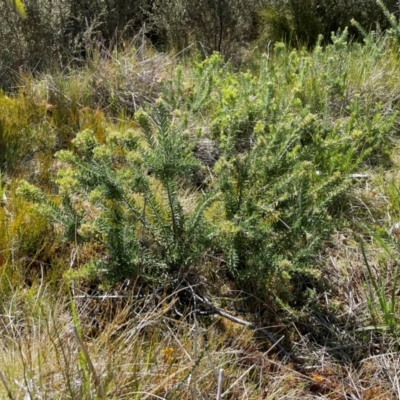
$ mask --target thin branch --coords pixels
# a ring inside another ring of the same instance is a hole
[[[199,303],[205,304],[209,307],[209,311],[205,311],[207,315],[216,314],[229,320],[233,322],[257,331],[264,335],[282,354],[290,359],[293,359],[293,354],[288,352],[279,342],[282,339],[276,340],[272,334],[268,332],[265,328],[260,327],[255,324],[233,316],[219,308],[213,305],[207,298],[197,295],[193,290],[190,285],[188,285],[193,295]],[[195,313],[201,315],[196,307]]]

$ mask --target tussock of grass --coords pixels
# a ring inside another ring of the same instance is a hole
[[[146,103],[155,101],[159,94],[161,81],[169,75],[173,60],[166,54],[158,53],[144,42],[138,48],[130,47],[123,51],[109,51],[101,46],[92,50],[85,65],[79,69],[67,69],[57,74],[44,74],[35,79],[34,84],[28,76],[22,83],[25,94],[33,97],[37,102],[43,101],[50,105],[52,113],[63,113],[64,117],[62,124],[71,120],[71,116],[80,109],[87,108],[94,110],[98,109],[109,115],[116,117],[124,115],[131,115]],[[65,114],[68,110],[72,114]]]

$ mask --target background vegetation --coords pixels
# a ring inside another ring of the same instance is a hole
[[[0,223],[0,333],[0,398],[70,398],[263,399],[267,398],[388,399],[400,397],[398,379],[398,339],[399,175],[399,27],[394,2],[337,2],[332,6],[322,2],[270,1],[159,1],[147,2],[100,1],[26,2],[23,12],[14,2],[0,4],[0,53]]]
[[[98,0],[94,2],[86,0],[24,0],[26,19],[14,12],[10,12],[14,0],[5,0],[0,3],[2,19],[0,26],[0,87],[7,90],[14,86],[19,72],[55,72],[72,66],[81,67],[94,50],[106,55],[116,49],[120,50],[131,46],[140,29],[140,37],[146,36],[159,50],[173,50],[178,53],[185,49],[200,51],[203,57],[210,56],[214,50],[240,64],[256,39],[262,48],[271,42],[284,40],[291,45],[312,47],[316,43],[319,33],[323,35],[324,44],[329,42],[331,33],[350,25],[350,21],[353,17],[366,29],[383,30],[390,26],[387,19],[375,0],[322,1],[276,0],[184,0],[138,0],[133,2],[128,0]],[[395,0],[385,0],[384,4],[391,13],[399,8]],[[350,26],[350,36],[359,38],[359,32]]]

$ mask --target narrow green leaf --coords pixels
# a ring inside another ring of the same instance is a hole
[[[23,19],[26,19],[27,16],[26,15],[25,7],[22,1],[20,0],[7,0],[7,4]]]

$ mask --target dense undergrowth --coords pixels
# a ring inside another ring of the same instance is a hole
[[[363,43],[352,43],[346,30],[332,36],[330,45],[322,46],[322,36],[312,50],[293,49],[281,42],[268,46],[265,52],[255,49],[240,69],[216,53],[206,58],[184,58],[158,53],[145,43],[122,51],[93,51],[82,68],[21,78],[18,92],[0,95],[0,230],[1,304],[0,397],[42,399],[143,398],[192,399],[200,398],[263,399],[269,398],[374,399],[398,398],[398,336],[399,176],[399,49],[396,20],[391,19],[392,29],[385,34],[367,33]]]

